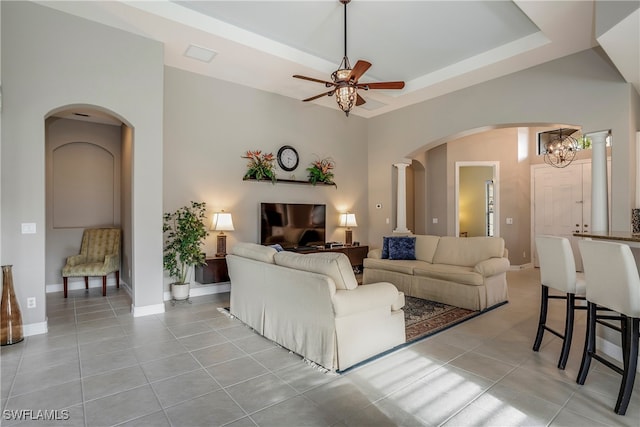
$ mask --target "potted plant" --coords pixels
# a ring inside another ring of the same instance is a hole
[[[336,185],[333,181],[334,175],[332,171],[334,169],[335,165],[334,161],[330,158],[325,158],[313,162],[310,167],[306,169],[309,174],[308,178],[309,182],[315,185],[320,182],[331,185]]]
[[[244,176],[244,180],[249,179],[263,180],[270,179],[274,184],[276,181],[275,166],[274,162],[276,157],[271,153],[263,153],[259,150],[255,151],[247,151],[245,155],[240,157],[248,159],[247,170]]]
[[[205,265],[205,254],[200,250],[205,238],[209,234],[205,224],[206,204],[202,202],[193,202],[189,205],[182,207],[171,213],[165,213],[163,217],[163,232],[165,236],[163,267],[175,281],[170,285],[173,299],[178,300],[189,299],[189,287],[188,274],[195,265]]]

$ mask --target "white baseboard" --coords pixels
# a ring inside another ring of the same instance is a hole
[[[132,304],[131,310],[133,317],[139,317],[151,315],[156,314],[160,314],[165,312],[165,307],[163,303],[162,304],[158,304],[143,306],[135,306]]]
[[[189,296],[194,297],[215,294],[220,293],[229,292],[231,287],[230,282],[219,282],[221,283],[209,284],[192,284],[190,288]],[[163,297],[164,301],[168,301],[172,299],[171,292],[166,290]]]
[[[23,334],[25,337],[30,336],[42,334],[46,334],[48,331],[48,325],[47,321],[43,322],[26,324],[23,325]]]
[[[599,336],[596,336],[596,349],[600,351],[606,355],[614,359],[622,364],[622,351],[621,347],[611,342],[606,340]],[[640,363],[636,370],[640,374]]]
[[[517,265],[510,265],[510,270],[514,271],[517,270],[521,270],[531,268],[533,268],[533,264],[531,263],[525,263],[527,264]]]
[[[85,289],[84,277],[79,277],[77,278],[69,278],[68,283],[68,290],[74,290]],[[45,293],[61,292],[65,289],[62,283],[57,284],[47,284],[45,288]],[[89,277],[89,288],[102,288],[102,277]],[[107,286],[116,286],[115,277],[107,277]],[[121,279],[120,285],[122,286],[124,282]]]

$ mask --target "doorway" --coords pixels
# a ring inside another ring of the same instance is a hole
[[[466,161],[455,163],[455,202],[456,236],[466,237],[483,236],[499,236],[499,161]]]
[[[131,223],[132,219],[131,200],[132,164],[131,160],[132,144],[132,130],[120,119],[111,113],[102,111],[95,107],[68,106],[51,112],[45,119],[46,227],[45,292],[56,292],[62,290],[61,270],[67,257],[78,253],[84,229],[92,227],[119,227],[122,231],[122,240],[120,270],[121,283],[130,291],[133,284],[131,280]],[[82,279],[69,281],[69,289],[84,289],[84,283]],[[101,287],[101,279],[90,278],[89,287]],[[110,276],[107,282],[108,286],[115,286],[114,278]]]

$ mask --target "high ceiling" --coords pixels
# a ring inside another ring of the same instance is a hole
[[[362,94],[368,103],[351,111],[353,115],[371,117],[596,46],[593,1],[395,1],[353,0],[348,6],[348,55],[352,65],[361,58],[374,64],[360,81],[405,80],[406,87],[401,91],[372,90]],[[291,78],[294,73],[328,81],[344,55],[344,6],[337,0],[257,1],[181,1],[157,0],[134,2],[47,2],[41,4],[163,42],[166,65],[302,100],[327,90],[322,84]],[[199,53],[216,52],[215,58],[207,62],[184,55],[191,45]],[[330,108],[337,108],[333,97],[323,97],[313,102]]]

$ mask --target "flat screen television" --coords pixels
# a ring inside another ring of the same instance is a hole
[[[260,241],[262,245],[280,244],[283,248],[288,249],[303,247],[324,246],[326,230],[326,204],[265,203],[261,203],[260,210]]]

